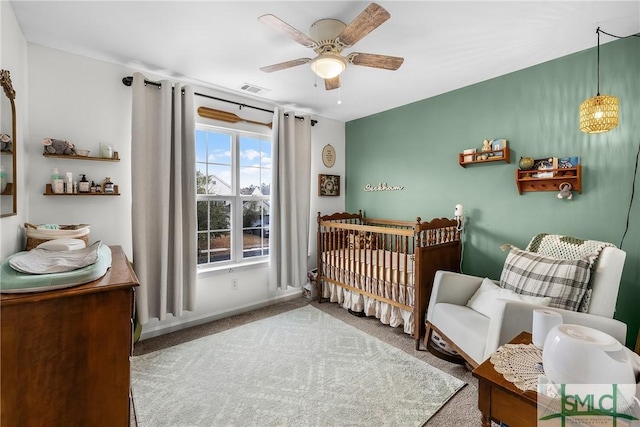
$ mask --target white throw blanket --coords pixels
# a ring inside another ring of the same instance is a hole
[[[560,259],[566,259],[571,260],[585,257],[589,257],[593,265],[597,260],[601,251],[605,247],[616,247],[612,243],[591,240],[587,240],[563,235],[541,233],[533,237],[526,249],[528,251],[538,253],[542,255],[551,256]]]
[[[10,266],[15,270],[22,273],[33,274],[42,274],[66,272],[78,269],[95,263],[98,259],[98,251],[102,241],[98,241],[93,244],[83,249],[64,251],[59,251],[37,248],[14,257],[9,262]]]

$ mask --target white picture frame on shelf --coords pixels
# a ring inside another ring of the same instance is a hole
[[[475,155],[478,149],[474,148],[470,148],[472,149],[467,149],[463,150],[463,156],[464,154],[463,160],[465,163],[468,162],[472,162],[476,160],[476,156]]]

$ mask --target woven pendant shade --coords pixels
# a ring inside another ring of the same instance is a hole
[[[586,100],[580,104],[579,111],[579,127],[581,131],[591,134],[607,132],[615,128],[618,124],[619,103],[618,98],[610,95],[600,95],[600,88],[600,27],[596,29],[597,39],[597,92],[595,96]]]
[[[588,99],[581,103],[579,109],[579,126],[581,131],[592,134],[610,131],[618,125],[618,119],[619,107],[618,98],[610,95],[598,95]]]

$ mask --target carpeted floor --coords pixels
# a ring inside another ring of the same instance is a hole
[[[191,328],[138,342],[134,348],[134,355],[141,355],[189,341],[272,316],[309,304],[383,341],[469,384],[456,393],[427,423],[426,426],[471,426],[478,425],[480,418],[480,413],[477,407],[477,380],[462,366],[451,364],[437,358],[425,351],[416,351],[413,339],[402,332],[401,328],[391,328],[380,323],[377,319],[355,317],[334,303],[318,303],[302,297]],[[132,419],[132,426],[136,421]]]

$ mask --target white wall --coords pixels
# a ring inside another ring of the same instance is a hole
[[[343,212],[345,208],[345,191],[346,187],[345,160],[345,124],[334,120],[323,119],[312,128],[312,161],[311,170],[312,180],[310,213],[311,217],[310,227],[311,231],[310,240],[310,251],[311,255],[309,263],[311,267],[316,268],[317,240],[316,236],[318,211],[323,215],[338,212]],[[340,193],[339,197],[331,196],[318,196],[318,174],[340,175]],[[322,151],[326,144],[331,144],[336,152],[335,164],[330,168],[325,167],[322,160]]]
[[[28,97],[28,90],[27,45],[10,3],[6,1],[0,1],[0,33],[1,37],[0,50],[0,69],[5,69],[10,71],[13,87],[16,92],[16,97],[15,101],[17,126],[16,133],[17,163],[17,183],[18,187],[17,204],[17,215],[8,217],[0,218],[0,260],[23,248],[23,234],[20,227],[28,216],[28,206],[27,202],[28,192],[25,186],[26,182],[25,159],[25,142],[28,138],[28,113],[27,109]],[[5,96],[3,91],[0,96]]]
[[[26,186],[29,193],[30,214],[27,222],[34,224],[48,223],[63,224],[91,224],[90,241],[101,240],[105,244],[122,246],[128,256],[132,256],[131,229],[131,163],[130,155],[131,133],[131,89],[122,84],[121,79],[131,71],[119,66],[35,45],[29,43],[29,86],[30,138],[25,142],[26,148],[28,181]],[[74,179],[79,181],[80,174],[86,174],[89,180],[101,181],[108,176],[119,186],[120,196],[100,197],[43,196],[44,187],[50,180],[51,171],[55,166],[61,174],[72,171]],[[98,155],[100,143],[109,143],[119,154],[120,162],[83,161],[72,159],[44,158],[42,138],[53,138],[71,141],[78,148],[91,150],[90,155]]]
[[[131,163],[130,159],[131,133],[131,88],[124,86],[120,80],[136,71],[142,71],[151,80],[160,80],[152,73],[95,60],[35,45],[28,44],[28,57],[30,94],[29,99],[30,129],[25,162],[28,168],[28,181],[23,188],[29,194],[30,212],[28,223],[91,223],[91,241],[99,239],[108,244],[122,246],[127,254],[131,257],[131,202]],[[162,322],[152,320],[143,327],[143,338],[152,336],[272,303],[278,299],[299,295],[300,289],[274,292],[268,291],[268,263],[241,270],[224,271],[199,277],[197,285],[197,310],[176,318],[169,317]],[[345,138],[344,123],[320,117],[312,117],[319,122],[312,128],[312,193],[310,227],[312,253],[309,266],[315,266],[315,239],[316,215],[319,210],[324,213],[344,210],[344,197],[317,197],[317,173],[329,173],[344,176]],[[47,197],[42,194],[54,166],[61,172],[86,173],[89,179],[101,179],[109,175],[120,188],[121,197]],[[97,151],[100,142],[110,143],[120,155],[120,163],[71,160],[46,158],[42,156],[42,139],[46,137],[71,140],[77,147]],[[268,104],[207,88],[198,87],[195,91],[264,107]],[[336,149],[337,157],[336,165],[330,169],[324,168],[321,159],[322,148],[329,143]],[[238,289],[233,291],[230,282],[234,279],[238,281]]]

